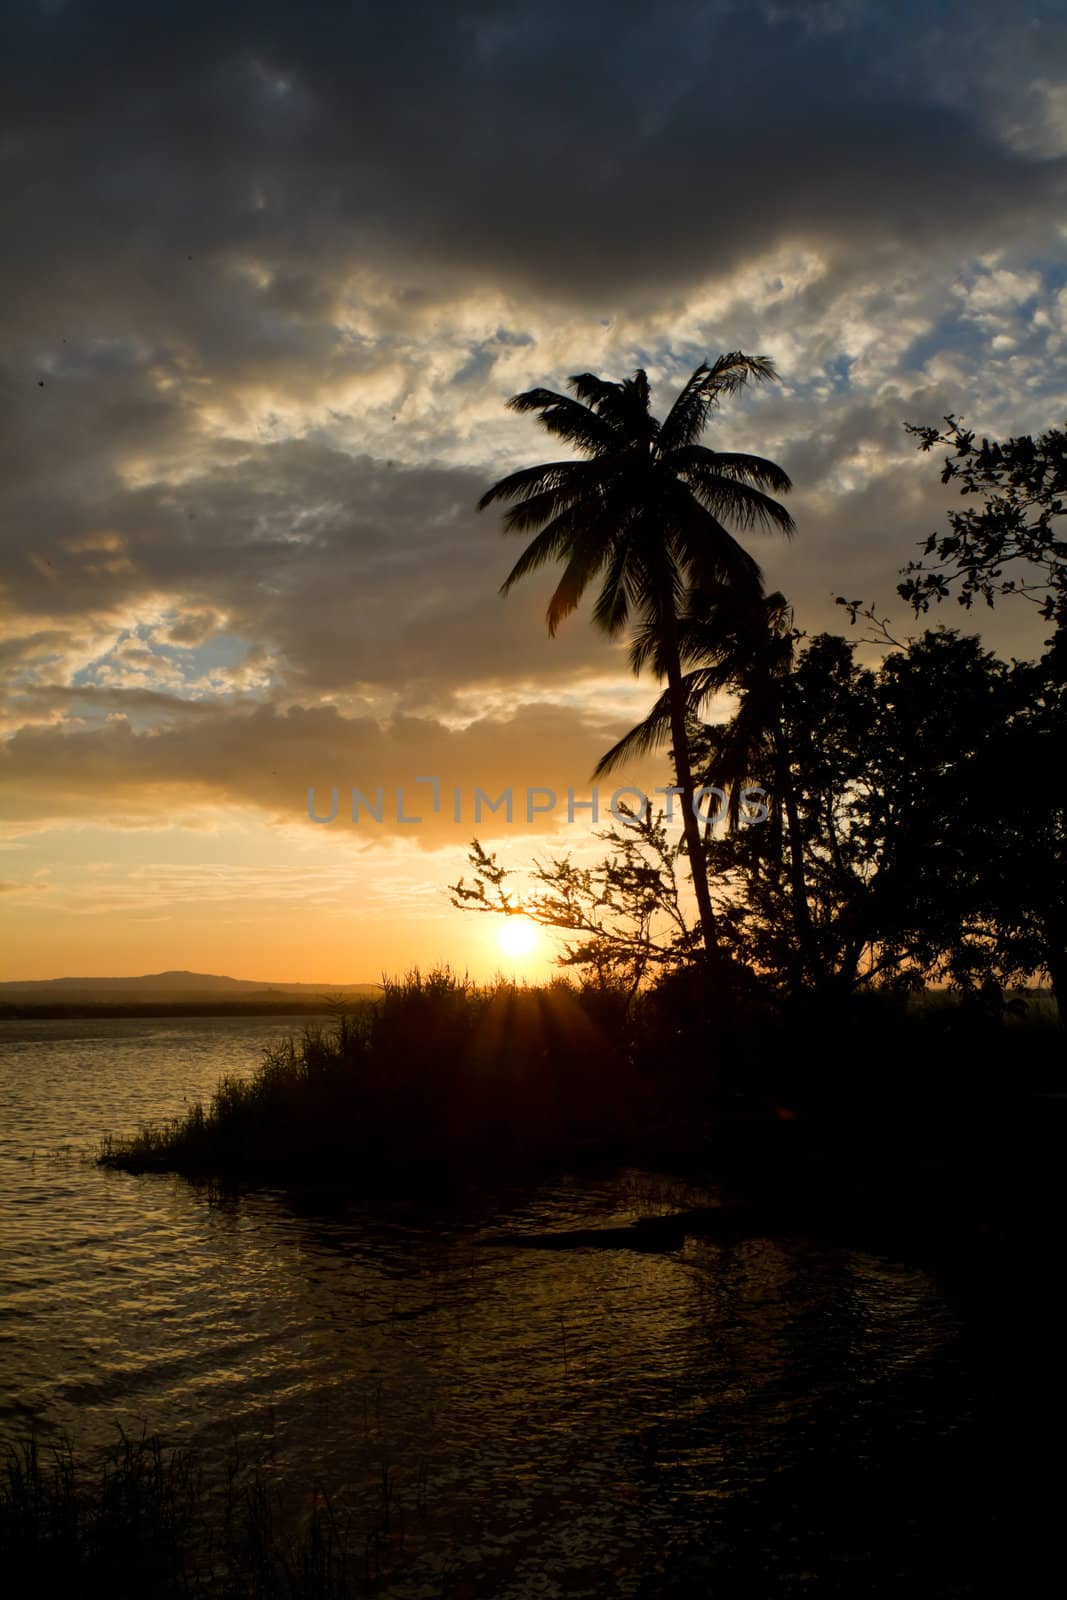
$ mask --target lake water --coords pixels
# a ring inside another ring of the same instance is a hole
[[[236,1433],[294,1494],[320,1481],[352,1518],[374,1521],[387,1483],[396,1523],[409,1529],[410,1559],[388,1593],[430,1596],[445,1563],[455,1592],[483,1596],[656,1594],[650,1575],[708,1524],[790,1478],[802,1484],[809,1460],[823,1470],[839,1450],[864,1451],[864,1416],[914,1439],[917,1458],[968,1420],[970,1378],[960,1313],[928,1272],[866,1254],[764,1238],[729,1246],[693,1239],[674,1256],[614,1250],[532,1251],[480,1243],[491,1232],[618,1224],[657,1206],[657,1174],[632,1174],[474,1198],[434,1221],[408,1213],[323,1215],[272,1192],[222,1200],[177,1178],[107,1172],[87,1161],[102,1135],[177,1114],[227,1072],[251,1072],[268,1042],[302,1030],[306,1018],[0,1022],[0,1430],[7,1439],[68,1434],[81,1446],[113,1441],[119,1426],[198,1446],[210,1461]],[[708,1196],[675,1188],[671,1199],[690,1205]],[[786,1571],[774,1593],[812,1578]]]

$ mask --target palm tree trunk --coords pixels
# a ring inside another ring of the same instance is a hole
[[[719,953],[716,919],[711,900],[706,861],[699,825],[692,804],[695,791],[686,730],[686,706],[673,605],[668,604],[663,619],[663,640],[668,682],[673,753],[677,787],[681,792],[684,834],[706,956],[710,959]]]

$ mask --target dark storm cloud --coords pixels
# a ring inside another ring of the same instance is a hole
[[[304,355],[327,355],[330,288],[347,269],[372,263],[432,297],[442,273],[608,308],[647,302],[798,237],[849,257],[886,244],[938,251],[950,241],[972,247],[1040,226],[1063,189],[1063,163],[1010,151],[998,136],[990,99],[967,102],[959,87],[995,14],[980,7],[960,11],[959,46],[944,64],[952,92],[941,94],[923,52],[933,40],[926,7],[695,5],[316,4],[306,8],[238,3],[147,6],[73,3],[15,7],[14,41],[1,82],[14,241],[10,267],[41,328],[50,316],[76,320],[105,307],[142,331],[179,328],[223,367],[284,355],[288,341],[318,329]],[[242,317],[206,268],[245,254],[279,269],[269,294]],[[1045,13],[1043,49],[1031,53],[1035,69],[1063,47],[1051,13]]]
[[[472,506],[501,464],[461,407],[485,397],[501,413],[498,367],[518,352],[556,383],[589,359],[583,349],[546,352],[544,328],[592,330],[617,317],[628,359],[696,362],[707,350],[673,347],[663,311],[758,260],[772,280],[796,249],[819,258],[795,294],[732,301],[725,343],[813,354],[816,367],[841,360],[844,299],[859,285],[849,318],[883,330],[893,353],[865,393],[813,394],[802,370],[758,412],[763,438],[716,437],[778,452],[796,479],[800,537],[788,555],[761,543],[768,574],[799,601],[872,576],[883,594],[938,510],[916,476],[886,476],[905,419],[930,420],[959,403],[912,368],[892,393],[883,378],[903,363],[897,269],[950,290],[961,260],[1007,244],[1041,255],[1061,217],[1065,166],[1032,84],[1063,74],[1063,25],[1051,6],[1002,22],[993,6],[820,4],[252,5],[243,2],[154,6],[52,0],[12,6],[0,73],[0,151],[8,245],[0,262],[0,526],[7,725],[31,729],[12,753],[41,784],[59,783],[65,758],[132,785],[173,751],[175,766],[249,800],[273,742],[297,738],[289,708],[347,696],[348,720],[317,723],[325,739],[371,738],[374,714],[421,713],[395,725],[397,740],[452,737],[444,722],[471,687],[545,685],[561,697],[593,672],[624,673],[590,628],[577,623],[546,644],[543,589],[495,596],[514,553]],[[76,747],[42,726],[52,715],[157,717],[168,729],[183,689],[157,645],[206,650],[223,633],[249,647],[245,666],[210,682],[276,702],[248,724],[200,716],[159,744],[139,727],[90,728]],[[598,750],[575,709],[514,723],[512,746],[549,750],[561,728]],[[130,638],[110,680],[71,686],[141,618],[163,608],[153,639]],[[432,400],[396,420],[396,464],[381,433],[421,384]],[[941,312],[912,304],[917,340]],[[247,760],[225,767],[232,738],[248,736]],[[494,296],[508,299],[509,326],[496,327]],[[704,338],[711,323],[697,319],[681,340]],[[354,717],[356,696],[372,704],[371,721]],[[527,461],[544,445],[527,424]],[[483,718],[486,748],[503,735]]]
[[[307,439],[245,448],[236,460],[202,461],[190,482],[131,488],[101,470],[96,458],[135,439],[140,447],[182,449],[182,407],[160,408],[158,439],[144,413],[129,430],[121,426],[122,404],[79,407],[68,389],[57,410],[67,416],[64,464],[52,473],[47,433],[28,429],[19,474],[25,490],[8,489],[3,537],[6,599],[15,612],[51,618],[72,630],[85,618],[131,614],[169,599],[207,609],[170,627],[166,643],[196,645],[220,629],[258,644],[271,658],[273,679],[295,696],[350,692],[359,685],[445,706],[459,685],[569,678],[604,662],[604,645],[585,627],[570,629],[546,649],[543,584],[501,600],[496,591],[518,547],[501,539],[495,518],[478,518],[473,505],[485,482],[471,471],[430,467],[403,471]],[[63,632],[33,628],[24,634],[27,665],[62,647]],[[14,670],[19,643],[7,645]]]
[[[566,818],[568,789],[581,799],[589,793],[590,770],[621,729],[555,706],[519,706],[510,717],[479,719],[462,730],[448,729],[432,719],[344,717],[333,707],[239,710],[214,704],[202,715],[181,717],[151,732],[138,733],[122,718],[93,729],[22,728],[0,746],[0,820],[27,826],[94,817],[131,825],[162,827],[194,805],[237,804],[262,812],[278,822],[313,828],[308,816],[308,789],[314,789],[316,815],[329,816],[331,789],[339,790],[339,806],[334,832],[371,840],[402,836],[425,847],[468,840],[474,818],[475,790],[481,788],[490,802],[512,790],[512,832],[545,831]],[[355,786],[374,804],[376,789],[382,788],[382,821],[353,824],[351,792]],[[555,814],[527,817],[527,789],[547,786],[559,802]],[[642,779],[640,769],[603,787],[600,802],[606,810],[615,788]],[[421,775],[439,779],[442,802],[435,813],[431,789],[416,782]],[[496,818],[483,814],[488,831],[505,829],[504,811]],[[421,816],[419,827],[404,824],[402,817]],[[457,823],[453,809],[458,789],[461,815]],[[401,813],[398,790],[408,797]]]

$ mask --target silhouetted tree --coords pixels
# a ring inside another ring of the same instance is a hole
[[[1015,706],[1005,732],[1002,770],[1014,774],[1012,810],[1000,819],[1002,841],[1011,841],[1010,853],[994,852],[985,879],[995,908],[1001,965],[1048,972],[1058,1001],[1061,1023],[1067,1024],[1067,876],[1064,805],[1058,784],[1049,784],[1048,775],[1063,770],[1067,747],[1067,540],[1063,536],[1067,504],[1067,427],[976,444],[974,434],[949,414],[945,428],[908,426],[923,451],[946,447],[941,481],[956,483],[964,497],[982,498],[982,504],[948,512],[949,532],[929,535],[920,559],[909,563],[898,592],[920,613],[952,593],[968,608],[980,597],[991,607],[1003,596],[1021,596],[1037,606],[1041,617],[1055,626],[1040,662],[1019,664],[1013,671]]]
[[[507,880],[515,876],[475,839],[468,857],[475,876],[469,885],[464,878],[449,887],[453,904],[460,909],[506,916],[519,914],[565,935],[558,962],[579,970],[587,980],[602,986],[623,988],[631,1000],[644,982],[692,960],[699,933],[689,926],[681,901],[677,867],[681,847],[670,839],[661,816],[628,814],[615,831],[601,830],[595,836],[610,848],[604,859],[589,868],[577,864],[568,856],[534,862],[529,873],[533,888],[522,896],[511,890]]]
[[[785,492],[791,483],[780,467],[756,455],[712,451],[699,442],[713,408],[751,379],[761,381],[776,377],[771,361],[734,352],[696,369],[662,422],[651,414],[649,380],[643,370],[618,383],[586,373],[570,379],[573,397],[541,388],[512,397],[511,410],[536,413],[542,426],[586,458],[556,461],[512,473],[489,489],[478,504],[481,510],[497,500],[515,502],[505,516],[505,531],[535,535],[503,585],[502,592],[547,563],[561,561],[564,569],[546,614],[550,634],[577,607],[590,583],[603,579],[592,617],[610,638],[618,637],[633,620],[656,640],[655,664],[666,678],[673,755],[683,811],[684,834],[707,954],[717,951],[715,921],[699,827],[691,807],[694,784],[686,732],[686,699],[682,678],[679,618],[693,589],[728,588],[757,602],[763,591],[759,566],[726,526],[794,529],[789,513],[766,491]]]
[[[991,607],[998,596],[1018,594],[1037,604],[1044,619],[1055,621],[1062,632],[1067,626],[1067,542],[1056,527],[1067,512],[1067,429],[1051,429],[1036,439],[1025,434],[1002,443],[984,439],[976,446],[974,434],[948,415],[945,429],[907,424],[924,452],[943,445],[948,451],[941,475],[943,483],[956,482],[962,496],[986,496],[983,505],[948,512],[949,532],[929,535],[921,558],[908,564],[899,592],[918,612],[955,591],[961,604],[969,608],[980,597]]]
[[[727,796],[726,822],[732,829],[748,825],[750,817],[742,811],[747,786],[767,781],[768,841],[780,856],[785,841],[797,939],[794,949],[793,989],[818,981],[819,972],[806,890],[803,850],[782,710],[789,683],[796,637],[790,607],[780,592],[753,599],[723,586],[714,593],[695,593],[678,623],[681,662],[692,669],[683,674],[690,747],[701,785],[716,786]],[[632,757],[642,756],[664,743],[671,735],[670,698],[663,694],[644,720],[602,757],[595,776],[608,773]],[[737,694],[736,712],[727,722],[711,727],[697,721],[709,699],[727,690]],[[659,643],[653,629],[644,629],[635,640],[631,658],[637,671],[650,654],[655,661]],[[783,835],[783,814],[791,823]]]
[[[805,951],[804,984],[828,994],[845,994],[861,985],[920,985],[937,978],[968,989],[988,980],[1000,984],[1047,972],[1062,994],[1063,803],[1033,764],[1057,709],[1034,689],[1046,683],[1038,664],[1008,665],[983,649],[979,640],[942,629],[925,633],[871,671],[855,663],[855,646],[836,635],[817,636],[799,655],[781,695],[781,747],[787,750],[792,811],[779,808],[778,821],[788,836],[783,852],[771,828],[730,832],[711,846],[713,865],[737,885],[737,896],[725,922],[738,957],[795,992],[799,951]],[[806,924],[797,924],[798,901],[789,867],[795,841],[803,854]],[[768,787],[776,770],[771,747],[761,754]]]
[[[1039,662],[1012,663],[1010,679],[1012,702],[1010,715],[1001,723],[982,795],[988,797],[990,780],[995,786],[999,803],[989,806],[985,818],[987,845],[981,883],[988,918],[995,935],[995,955],[998,974],[1026,978],[1035,972],[1047,974],[1057,1001],[1061,1025],[1067,1025],[1067,803],[1059,776],[1067,767],[1067,690],[1060,665],[1055,667],[1056,640]]]
[[[855,662],[855,645],[836,635],[819,635],[800,650],[780,596],[764,602],[763,644],[732,598],[729,607],[749,647],[746,670],[729,666],[723,617],[700,645],[701,613],[680,618],[683,663],[695,656],[705,664],[684,674],[694,758],[731,798],[721,836],[710,833],[703,844],[712,867],[719,934],[742,988],[758,983],[788,995],[843,999],[861,987],[910,989],[938,980],[977,995],[1047,973],[1061,1007],[1067,988],[1065,802],[1044,761],[1064,743],[1065,692],[1052,683],[1042,662],[1004,663],[973,638],[943,628],[928,631],[872,669]],[[641,985],[691,965],[697,936],[687,925],[676,869],[679,852],[659,819],[631,818],[620,834],[601,833],[612,852],[594,867],[578,867],[568,856],[534,866],[535,892],[521,900],[507,887],[507,871],[474,842],[475,882],[453,885],[453,904],[504,915],[519,911],[573,936],[561,958],[605,984],[624,986],[631,997]],[[603,759],[603,766],[655,747],[670,724],[664,695],[646,719]],[[695,712],[723,683],[735,686],[735,714],[723,724],[703,728]],[[766,790],[769,817],[754,827],[736,793],[740,781]]]
[[[826,635],[812,643],[777,675],[762,738],[743,737],[750,779],[770,791],[771,811],[768,826],[731,830],[710,845],[713,867],[736,885],[733,901],[724,919],[735,954],[746,964],[771,976],[788,992],[851,985],[845,975],[856,961],[845,926],[856,887],[847,848],[848,820],[842,814],[861,768],[870,712],[865,700],[872,681],[854,664],[852,648],[843,640]],[[732,723],[708,730],[708,753],[729,749],[736,736]]]

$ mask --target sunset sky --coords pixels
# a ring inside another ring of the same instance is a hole
[[[0,70],[0,161],[5,185],[0,354],[0,880],[4,979],[142,973],[177,967],[266,980],[364,982],[416,962],[539,972],[539,960],[499,950],[490,920],[453,912],[444,886],[464,869],[473,788],[516,790],[515,823],[487,817],[477,831],[510,863],[590,847],[590,823],[526,825],[526,787],[587,790],[594,762],[657,696],[580,614],[548,640],[543,617],[551,576],[500,599],[497,589],[521,548],[475,500],[503,472],[561,453],[531,420],[505,411],[510,394],[589,370],[617,379],[645,366],[661,411],[698,361],[733,348],[773,357],[783,382],[723,407],[707,442],[772,456],[793,476],[794,543],[753,536],[769,585],[786,590],[802,628],[848,628],[834,593],[873,599],[906,630],[895,575],[951,499],[902,426],[960,413],[979,432],[1032,432],[1067,419],[1067,14],[1061,5],[800,3],[592,4],[139,4],[45,0],[8,6]],[[971,620],[998,649],[1028,651],[1042,637],[1011,607]],[[351,786],[385,790],[385,821],[345,821]],[[339,820],[318,826],[306,814],[308,787],[342,790]],[[439,775],[446,795],[436,816],[414,782]],[[424,823],[396,822],[396,787]]]

